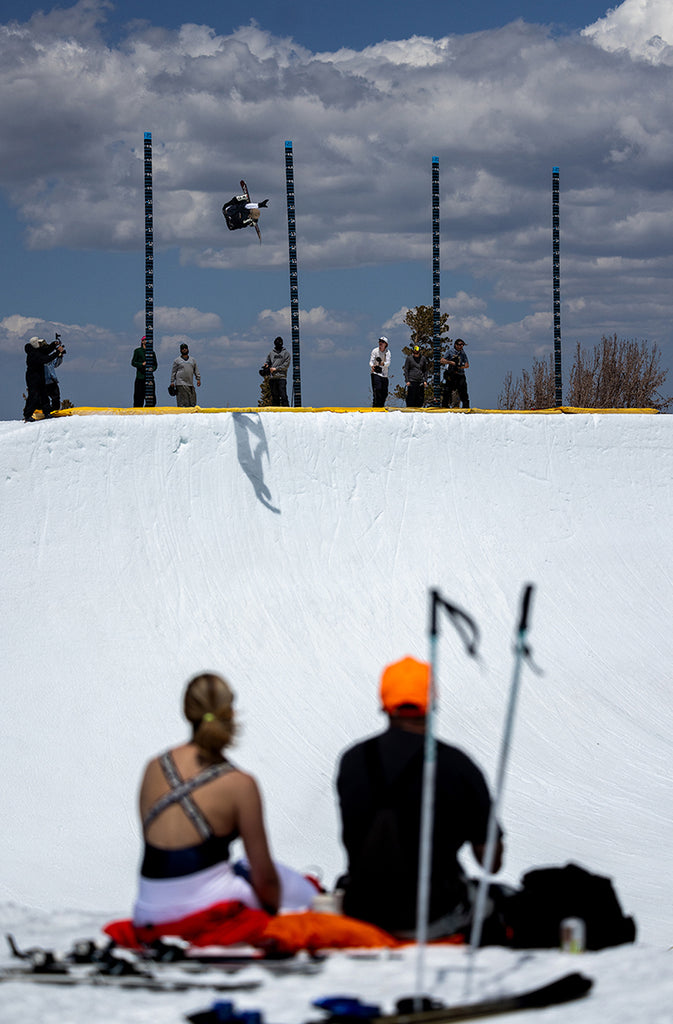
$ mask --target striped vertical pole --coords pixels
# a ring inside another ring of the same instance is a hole
[[[439,156],[432,156],[432,223],[433,245],[432,275],[433,289],[433,405],[440,405],[440,370],[441,348],[440,325],[440,219],[439,196]]]
[[[152,137],[150,132],[144,132],[144,184],[145,218],[145,350],[146,357],[145,378],[145,406],[156,406],[156,398],[152,355],[154,354],[153,339],[154,289],[153,270],[153,193],[152,170]]]
[[[555,388],[555,404],[558,408],[563,405],[562,392],[561,326],[560,299],[560,228],[559,205],[559,167],[554,167],[552,171],[552,260],[553,282],[553,328],[554,350]]]
[[[292,141],[285,141],[285,148],[286,188],[287,203],[290,289],[291,313],[292,350],[293,406],[298,407],[302,406],[301,385],[299,319],[297,260],[294,180],[293,157]]]

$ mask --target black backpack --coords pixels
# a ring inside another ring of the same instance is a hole
[[[570,863],[562,867],[550,867],[531,870],[523,876],[521,889],[507,899],[504,913],[513,948],[559,948],[560,923],[564,918],[573,917],[583,919],[586,930],[586,949],[595,950],[636,941],[636,926],[633,918],[624,915],[612,883],[609,878],[590,873],[576,864]]]

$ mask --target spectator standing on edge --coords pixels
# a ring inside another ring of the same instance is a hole
[[[65,355],[65,348],[56,341],[49,344],[44,340],[34,335],[24,347],[26,355],[26,377],[27,397],[23,412],[24,422],[33,422],[36,409],[40,408],[45,418],[49,417],[51,404],[46,383],[45,366],[54,359],[55,355]]]
[[[415,408],[422,407],[424,403],[424,389],[427,383],[428,369],[428,363],[426,357],[421,354],[419,345],[414,345],[411,353],[406,358],[403,369],[406,392],[406,406]]]
[[[47,415],[60,410],[61,404],[59,382],[54,370],[61,365],[66,349],[61,346],[62,352],[44,366],[46,392],[49,400],[49,405],[47,409],[42,411]],[[60,335],[56,334],[56,342],[60,344]]]
[[[388,345],[388,339],[383,336],[378,339],[378,345],[372,350],[369,361],[371,376],[371,382],[373,399],[372,408],[381,408],[385,406],[389,386],[388,373],[391,360],[391,356]]]
[[[413,937],[416,924],[417,893],[426,717],[429,698],[430,665],[408,656],[384,669],[380,685],[381,705],[388,718],[388,730],[350,747],[341,757],[336,781],[342,825],[342,841],[348,855],[348,874],[339,882],[344,888],[344,913],[374,924],[404,938]],[[428,939],[466,931],[471,922],[477,883],[467,879],[457,859],[458,851],[468,842],[478,862],[483,863],[491,801],[483,774],[470,758],[459,749],[438,741],[436,752],[436,777],[432,842]],[[501,832],[496,847],[495,870],[500,870],[503,850]]]
[[[196,383],[200,388],[201,380],[197,364],[194,358],[189,356],[189,349],[187,344],[183,343],[180,347],[180,356],[174,360],[171,373],[170,386],[176,388],[176,403],[178,407],[196,407],[196,391],[194,385],[194,378],[196,378]]]
[[[146,345],[146,338],[142,337],[139,347],[135,349],[132,357],[131,364],[136,370],[133,403],[133,407],[156,406],[156,395],[153,376],[150,380],[152,385],[150,397],[146,400],[146,377],[145,373],[147,360]],[[156,354],[152,350],[150,362],[150,370],[154,373],[157,368]]]
[[[274,339],[274,349],[268,354],[266,362],[269,368],[269,381],[273,406],[289,407],[286,384],[287,378],[287,373],[290,363],[290,354],[284,346],[283,338],[279,336]]]
[[[442,357],[440,362],[447,366],[444,375],[444,383],[442,389],[442,408],[451,408],[453,391],[457,392],[459,401],[463,408],[469,409],[470,405],[465,372],[469,367],[469,363],[464,351],[465,343],[462,338],[457,338],[454,343],[454,351],[447,357]]]

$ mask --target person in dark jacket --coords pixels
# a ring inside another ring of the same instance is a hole
[[[388,715],[388,730],[346,749],[338,765],[337,787],[342,826],[342,841],[348,856],[348,873],[340,882],[344,890],[344,912],[406,938],[413,937],[416,921],[426,714],[428,710],[430,665],[407,656],[383,670],[380,687],[382,709]],[[436,770],[431,858],[428,938],[437,938],[466,930],[471,921],[476,885],[468,881],[456,856],[466,842],[480,863],[484,859],[491,800],[482,772],[462,750],[439,741],[436,745]],[[503,849],[501,832],[497,845],[494,868],[500,870]]]
[[[446,358],[442,357],[440,362],[446,366],[442,391],[442,408],[449,408],[452,404],[452,396],[455,391],[463,408],[470,409],[470,403],[465,370],[469,368],[469,362],[464,351],[465,343],[462,338],[457,338],[454,343],[454,350]]]
[[[428,362],[425,356],[421,354],[419,345],[415,345],[405,361],[403,371],[405,381],[406,399],[406,406],[417,408],[422,407],[424,403],[424,389],[427,383],[428,371]]]
[[[267,356],[266,364],[269,368],[269,381],[273,406],[289,407],[287,392],[287,373],[290,363],[290,354],[284,346],[283,338],[279,336],[274,339],[274,348]]]
[[[26,355],[26,377],[27,397],[23,412],[23,422],[33,422],[35,410],[41,409],[45,418],[49,417],[51,404],[48,392],[45,371],[46,364],[52,361],[56,355],[65,355],[65,348],[57,341],[47,344],[45,339],[33,336],[24,348]]]
[[[142,337],[139,347],[135,349],[132,357],[131,364],[136,370],[133,404],[134,407],[155,407],[156,400],[155,384],[153,374],[157,367],[156,353],[152,350],[149,356],[151,376],[150,375],[151,391],[150,395],[146,397],[146,372],[148,356],[146,352],[146,338]]]

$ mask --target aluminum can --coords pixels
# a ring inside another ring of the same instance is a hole
[[[312,906],[312,910],[319,913],[336,914],[341,914],[343,910],[343,890],[338,889],[333,892],[317,893],[313,899]]]
[[[565,952],[578,953],[584,952],[586,948],[586,935],[585,922],[579,918],[566,918],[561,921],[560,928],[560,949]]]

